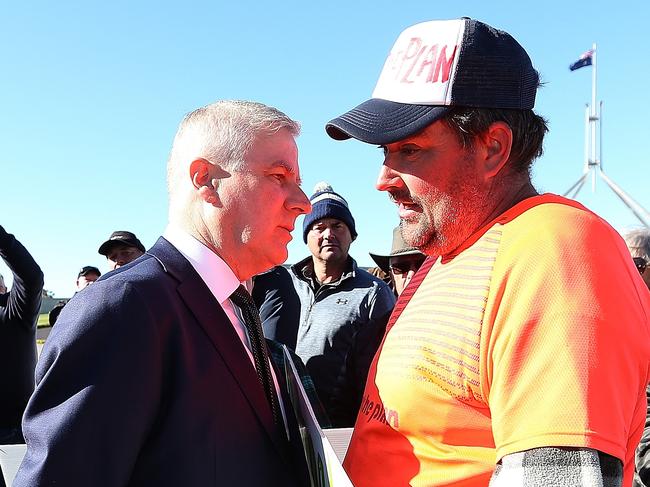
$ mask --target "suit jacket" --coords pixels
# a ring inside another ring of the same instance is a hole
[[[28,405],[23,422],[28,449],[14,482],[15,487],[36,487],[56,484],[68,487],[161,486],[302,486],[304,467],[288,443],[283,428],[274,425],[271,410],[250,359],[224,311],[189,262],[162,237],[148,253],[132,263],[106,275],[74,297],[64,308],[46,343],[37,367],[37,388]],[[300,441],[296,431],[292,431],[293,442]]]

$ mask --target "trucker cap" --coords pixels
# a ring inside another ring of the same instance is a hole
[[[380,75],[371,99],[326,124],[326,132],[336,140],[355,138],[364,142],[376,144],[388,144],[417,133],[444,115],[454,106],[503,109],[533,109],[539,77],[525,49],[509,34],[474,19],[462,18],[454,20],[439,20],[420,23],[408,28],[401,33],[388,56]]]

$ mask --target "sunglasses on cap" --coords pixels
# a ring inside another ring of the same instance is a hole
[[[648,265],[648,261],[645,258],[641,257],[634,257],[633,260],[636,267],[640,274],[643,274],[646,269]]]
[[[420,268],[424,261],[426,257],[420,257],[413,259],[407,259],[395,262],[391,262],[389,265],[390,271],[397,275],[403,275],[407,273],[412,270],[415,272]]]

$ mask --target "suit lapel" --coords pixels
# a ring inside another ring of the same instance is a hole
[[[252,363],[240,339],[223,309],[198,274],[185,258],[168,242],[162,236],[147,253],[155,257],[162,264],[166,271],[178,279],[179,283],[177,290],[223,361],[265,429],[280,452],[286,457],[285,436],[284,430],[274,424],[271,409]]]

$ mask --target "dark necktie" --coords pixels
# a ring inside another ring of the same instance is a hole
[[[259,312],[251,296],[241,284],[233,293],[230,297],[231,301],[241,309],[245,325],[247,329],[257,374],[270,405],[275,424],[282,424],[280,409],[274,383],[271,373],[267,348],[263,334]]]

